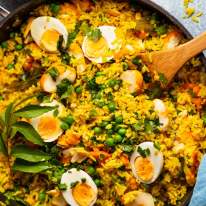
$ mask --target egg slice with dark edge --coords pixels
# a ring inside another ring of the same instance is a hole
[[[71,67],[67,66],[66,69],[63,67],[58,67],[59,76],[55,79],[57,80],[52,79],[52,77],[47,73],[43,74],[40,80],[40,85],[43,90],[44,91],[50,93],[56,92],[57,86],[63,79],[68,79],[72,84],[75,81],[76,77],[76,70]]]
[[[116,32],[116,27],[112,26],[101,26],[97,28],[101,31],[102,38],[101,36],[100,39],[96,41],[90,40],[87,36],[85,37],[82,45],[82,49],[85,56],[87,58],[91,61],[97,63],[104,63],[109,61],[114,58],[114,53],[118,52],[121,48],[122,44],[122,41],[118,36]]]
[[[139,181],[144,183],[146,184],[150,184],[154,182],[159,176],[161,172],[163,165],[163,156],[162,152],[156,149],[153,142],[144,142],[136,146],[135,150],[132,155],[130,161],[131,166],[133,174]],[[138,147],[142,148],[140,149],[149,151],[149,155],[145,157],[141,156],[141,155],[138,151]]]
[[[66,28],[62,22],[57,19],[53,17],[46,16],[42,16],[33,20],[31,24],[31,35],[36,44],[43,49],[44,49],[49,52],[56,52],[57,50],[57,46],[60,36],[63,36],[63,45],[65,48],[67,41],[68,37],[68,33]]]
[[[139,191],[137,195],[135,200],[131,203],[126,205],[127,206],[154,206],[154,201],[153,196],[149,193]]]
[[[63,190],[63,196],[68,204],[72,206],[90,206],[94,205],[97,199],[97,195],[98,191],[96,185],[92,179],[87,173],[82,170],[78,170],[75,168],[69,170],[62,175],[61,182],[62,184],[66,184],[67,188],[64,192]]]
[[[31,123],[32,125],[40,135],[44,142],[52,142],[58,139],[58,138],[63,132],[63,131],[60,126],[61,124],[61,122],[58,117],[59,115],[60,117],[64,110],[64,106],[56,101],[54,100],[50,103],[43,103],[39,105],[44,106],[50,106],[57,107],[58,115],[56,116],[54,115],[54,111],[51,111],[44,114],[38,117],[31,119]]]

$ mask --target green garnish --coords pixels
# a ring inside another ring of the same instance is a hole
[[[60,9],[60,5],[55,3],[51,3],[49,7],[51,12],[55,15],[57,15],[58,14]]]
[[[154,142],[154,147],[158,150],[162,149],[160,147],[160,143],[158,142]]]
[[[148,157],[150,154],[150,149],[149,148],[143,149],[139,146],[138,145],[137,152],[144,158]]]
[[[70,187],[71,189],[75,187],[79,182],[80,181],[75,181],[77,182],[72,182],[70,185]]]
[[[159,79],[162,84],[165,85],[169,82],[168,81],[164,74],[163,73],[159,73]]]
[[[88,38],[91,40],[96,42],[97,41],[102,37],[102,34],[99,28],[93,28],[95,29],[91,29],[87,34]]]
[[[51,76],[53,80],[57,80],[56,79],[59,75],[59,71],[54,67],[52,67],[52,68],[48,70],[49,75]]]
[[[67,185],[66,184],[62,184],[62,183],[58,185],[58,188],[61,190],[66,190],[67,189]]]

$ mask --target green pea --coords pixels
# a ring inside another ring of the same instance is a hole
[[[93,166],[89,166],[87,169],[88,174],[93,175],[97,172],[96,171],[94,167]]]
[[[118,124],[122,124],[123,122],[123,118],[121,114],[120,116],[116,116],[115,118],[115,122]]]
[[[69,129],[69,125],[65,122],[62,122],[60,128],[61,126],[61,129],[65,131]]]
[[[43,202],[46,198],[46,194],[45,191],[43,191],[39,193],[39,198],[38,196],[39,201]]]
[[[122,142],[123,138],[121,135],[117,134],[115,134],[114,139],[115,142],[118,143]]]
[[[68,115],[64,120],[67,124],[72,125],[74,121],[74,119],[72,115]]]
[[[9,48],[8,47],[8,43],[5,41],[1,43],[1,47],[5,49]]]
[[[118,134],[122,136],[124,136],[126,133],[126,129],[125,128],[121,128],[118,130]]]
[[[106,121],[102,121],[99,126],[105,128],[108,124],[108,122]]]
[[[16,50],[20,50],[23,49],[23,45],[21,44],[17,44],[15,47]]]
[[[75,91],[77,94],[81,94],[82,92],[82,88],[83,87],[79,86],[75,88]]]
[[[116,106],[114,102],[110,102],[108,105],[108,110],[109,108],[110,112],[114,112],[116,110]]]
[[[113,138],[107,138],[105,143],[110,147],[113,147],[115,144],[115,142]]]
[[[95,127],[94,130],[95,135],[96,134],[100,134],[102,131],[103,130],[99,127]]]
[[[7,69],[10,70],[14,68],[14,64],[10,63],[12,64],[8,64],[7,67]]]
[[[97,187],[100,187],[102,184],[101,180],[99,179],[95,179],[94,181]]]

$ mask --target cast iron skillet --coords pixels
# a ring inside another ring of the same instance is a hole
[[[14,29],[20,25],[23,18],[27,18],[27,14],[33,9],[37,7],[39,5],[46,2],[49,2],[49,0],[0,0],[0,12],[0,17],[2,16],[3,17],[0,23],[0,42],[9,38],[9,31],[13,30]],[[154,1],[146,0],[137,0],[140,4],[148,9],[156,11],[160,13],[168,19],[175,25],[179,28],[188,39],[192,39],[192,36],[188,30],[173,16],[161,7],[153,2]],[[192,190],[188,192],[183,201],[178,205],[180,206],[187,206],[190,200],[192,194]],[[202,54],[202,59],[204,63],[206,63],[205,59]],[[0,194],[0,198],[1,200],[1,196]]]

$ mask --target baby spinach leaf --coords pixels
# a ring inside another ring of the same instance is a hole
[[[16,161],[13,166],[13,170],[15,171],[19,171],[27,173],[39,173],[46,170],[51,168],[52,166],[48,164],[48,162],[33,163],[29,163],[25,161]]]
[[[33,127],[33,126],[26,122],[20,121],[18,122],[16,122],[12,127],[17,131],[23,135],[27,140],[33,143],[38,145],[42,145],[44,144],[43,141],[40,136],[37,132]]]
[[[11,154],[15,157],[21,159],[31,162],[41,162],[46,161],[52,158],[51,157],[51,156],[44,152],[36,149],[37,150],[33,150],[33,149],[23,145],[19,145],[15,146],[12,150]]]
[[[17,117],[30,118],[34,118],[39,116],[50,111],[54,110],[56,107],[45,106],[33,105],[28,105],[23,108],[16,111],[15,114]]]
[[[0,133],[0,153],[4,153],[2,154],[7,155],[7,152],[5,144],[1,135]]]

